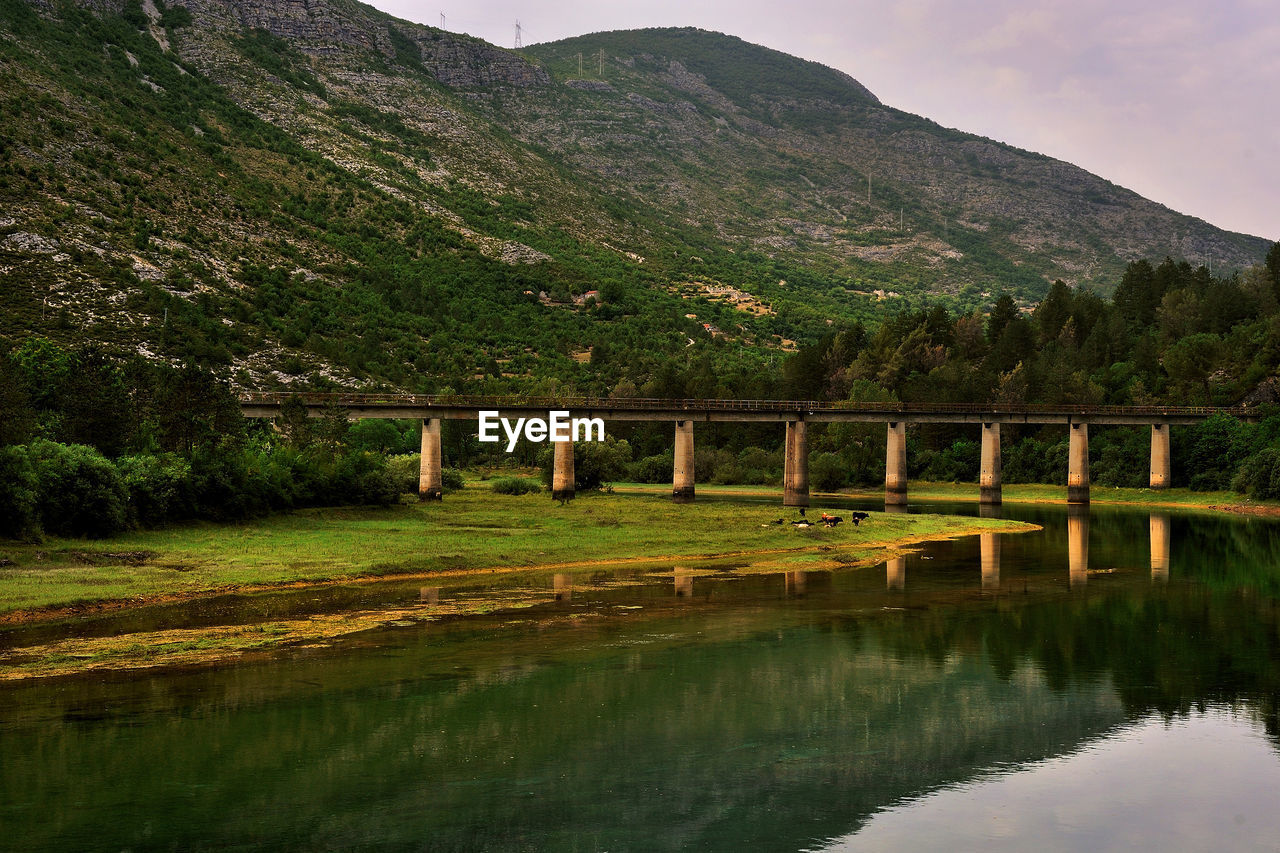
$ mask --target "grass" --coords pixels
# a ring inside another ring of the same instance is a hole
[[[394,575],[451,574],[616,562],[659,557],[708,557],[755,553],[788,554],[811,565],[852,564],[883,548],[992,529],[1019,530],[1029,526],[1007,521],[926,515],[875,514],[860,526],[801,529],[769,522],[797,515],[778,506],[717,503],[673,504],[668,497],[591,494],[561,506],[542,495],[506,496],[475,489],[450,494],[443,503],[363,509],[305,510],[237,525],[195,524],[168,529],[135,532],[104,541],[50,539],[38,544],[0,544],[0,612],[9,621],[48,614],[52,609],[88,607],[105,602],[144,602],[224,591]],[[810,510],[811,518],[823,509],[819,499]]]
[[[1200,492],[1182,488],[1159,490],[1113,487],[1094,484],[1090,491],[1090,502],[1102,503],[1213,508],[1270,507],[1280,510],[1280,502],[1252,500],[1239,493],[1228,491]],[[907,489],[911,501],[977,501],[980,495],[977,483],[944,483],[912,481]],[[1011,503],[1066,503],[1066,485],[1032,484],[1007,484],[1002,487],[1003,501]],[[715,486],[698,484],[697,490],[700,495],[770,495],[780,493],[780,487],[732,485]],[[814,493],[816,500],[823,495],[845,498],[882,499],[884,494],[881,488],[854,488],[832,493]],[[614,485],[615,491],[622,493],[669,493],[670,486],[634,483],[623,483]]]

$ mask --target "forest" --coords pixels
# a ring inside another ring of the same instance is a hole
[[[611,358],[607,344],[591,354],[587,387],[560,386],[566,395],[608,387],[614,396],[775,398],[850,401],[1251,405],[1259,416],[1246,422],[1223,416],[1173,430],[1173,484],[1197,490],[1233,489],[1254,498],[1280,498],[1280,242],[1260,265],[1224,278],[1175,260],[1131,262],[1110,299],[1057,282],[1029,312],[1003,294],[985,311],[954,314],[942,305],[898,312],[876,326],[850,322],[796,352],[774,369],[737,374],[715,361],[715,349],[658,362]],[[289,407],[276,423],[242,418],[233,388],[213,365],[193,359],[178,367],[88,344],[71,348],[30,336],[0,353],[0,536],[106,536],[136,526],[163,525],[190,519],[235,520],[296,507],[393,503],[416,490],[418,426],[414,421],[348,421],[341,410],[310,420],[301,406]],[[576,473],[580,490],[620,481],[667,482],[672,474],[670,424],[611,425],[606,443],[578,445]],[[781,431],[770,426],[713,424],[698,428],[695,478],[702,483],[777,484],[782,476]],[[881,425],[817,425],[810,433],[811,484],[819,491],[875,484],[883,479],[884,431]],[[960,482],[976,480],[980,445],[976,430],[946,425],[921,425],[908,432],[909,475],[918,480]],[[1058,428],[1006,428],[1002,434],[1005,482],[1065,483],[1068,436]],[[547,446],[523,443],[511,454],[478,441],[466,422],[449,422],[445,430],[446,488],[463,487],[462,468],[486,472],[550,465]],[[1100,485],[1144,487],[1149,438],[1144,428],[1108,427],[1091,434],[1091,478]]]

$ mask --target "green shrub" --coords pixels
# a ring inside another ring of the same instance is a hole
[[[353,504],[373,504],[385,506],[395,502],[399,494],[397,486],[385,466],[385,458],[378,454],[358,451],[345,454],[338,459],[325,503],[332,505]]]
[[[19,538],[35,538],[40,533],[37,477],[26,448],[18,446],[0,447],[0,537]]]
[[[442,486],[444,491],[462,490],[465,485],[465,480],[462,471],[456,468],[444,468],[442,471]]]
[[[628,467],[626,476],[632,481],[642,483],[666,483],[672,481],[674,461],[672,452],[644,457],[634,462]]]
[[[41,439],[30,444],[30,455],[38,485],[40,522],[45,531],[60,536],[84,536],[99,538],[123,531],[128,527],[128,493],[118,469],[95,449],[81,445],[64,445]]]
[[[542,492],[542,486],[535,480],[531,478],[505,477],[491,480],[491,488],[493,492],[506,495],[521,495]]]
[[[414,453],[389,456],[386,461],[386,469],[399,493],[417,493],[419,485],[420,473],[420,454]]]
[[[166,453],[155,455],[124,456],[116,464],[127,492],[132,522],[146,526],[155,526],[191,516],[194,510],[190,463],[175,454]]]
[[[820,491],[834,491],[848,485],[849,467],[838,454],[827,452],[812,455],[809,461],[809,473],[811,486]]]
[[[739,483],[753,485],[763,485],[778,482],[781,475],[782,462],[780,454],[776,453],[772,454],[758,447],[747,447],[738,454]]]

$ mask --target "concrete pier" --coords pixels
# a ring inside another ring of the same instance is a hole
[[[1000,578],[1001,542],[999,534],[991,533],[987,533],[979,535],[980,545],[981,584],[984,591],[990,591],[999,589]]]
[[[999,423],[983,423],[981,437],[980,488],[980,504],[1002,504],[1000,427]]]
[[[442,500],[442,470],[441,421],[438,417],[422,420],[419,490],[419,500]]]
[[[1070,437],[1069,446],[1069,467],[1067,487],[1067,503],[1084,504],[1089,502],[1089,489],[1090,481],[1088,451],[1088,425],[1081,423],[1071,423],[1069,430]]]
[[[1088,578],[1089,530],[1089,512],[1087,507],[1069,505],[1067,523],[1069,574],[1069,585],[1075,586],[1085,584]]]
[[[806,507],[810,505],[809,494],[808,455],[805,421],[786,421],[784,472],[784,506]]]
[[[904,554],[890,559],[886,563],[886,586],[888,590],[893,590],[900,591],[905,589],[906,558]]]
[[[695,495],[695,463],[692,419],[676,421],[675,432],[673,480],[673,500],[678,503],[693,502]]]
[[[887,436],[885,490],[885,505],[907,505],[907,472],[905,422],[899,421],[888,423]]]
[[[1170,428],[1168,424],[1160,423],[1151,425],[1150,489],[1166,489],[1170,487],[1171,473]]]
[[[574,452],[572,442],[554,442],[552,496],[554,500],[564,501],[573,499],[575,494]]]
[[[1154,512],[1150,516],[1150,556],[1151,576],[1153,581],[1164,583],[1169,579],[1171,535],[1170,516],[1166,513]]]

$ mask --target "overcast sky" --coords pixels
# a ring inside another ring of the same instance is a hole
[[[1271,0],[806,0],[767,4],[756,0],[652,0],[643,4],[550,0],[473,0],[464,4],[442,0],[429,7],[413,0],[376,0],[374,5],[400,17],[439,27],[441,11],[447,27],[511,48],[519,18],[525,45],[605,30],[660,26],[693,26],[719,31],[843,70],[859,80],[887,104],[954,127],[1070,161],[1156,201],[1228,229],[1280,240],[1280,3]]]

